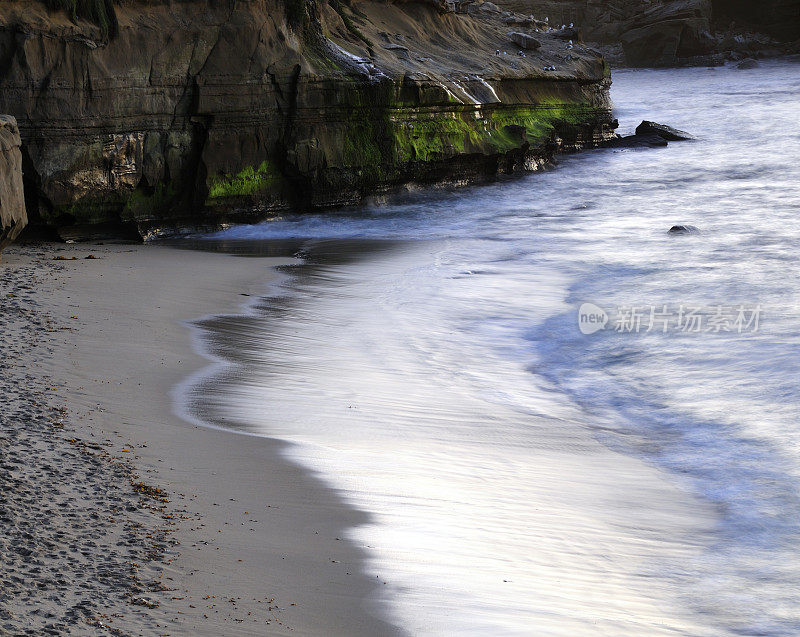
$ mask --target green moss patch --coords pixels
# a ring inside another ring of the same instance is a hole
[[[524,128],[529,143],[534,146],[545,142],[551,138],[560,125],[578,126],[590,120],[594,114],[593,110],[583,105],[564,104],[559,102],[549,102],[545,101],[535,106],[524,106],[497,108],[489,112],[488,116],[493,128],[501,128],[511,126],[519,126]]]
[[[151,218],[157,217],[160,213],[170,208],[177,194],[173,186],[170,184],[159,183],[152,191],[148,191],[138,188],[132,192],[125,205],[123,213],[123,217],[130,217],[134,219]]]
[[[405,113],[401,110],[391,113],[394,124],[395,161],[400,164],[412,161],[426,162],[440,160],[459,154],[502,154],[526,145],[539,146],[550,140],[561,125],[582,125],[592,118],[594,111],[583,105],[573,105],[554,102],[544,102],[537,105],[513,106],[498,105],[479,108],[467,107],[457,110]]]
[[[477,151],[486,133],[480,120],[462,112],[435,112],[416,115],[407,118],[399,117],[395,124],[395,157],[398,164],[413,161],[429,162],[442,159],[449,156]]]
[[[210,180],[208,198],[211,199],[252,196],[273,190],[282,183],[283,177],[271,161],[266,160],[257,167],[249,166],[234,175],[228,174],[217,177]]]

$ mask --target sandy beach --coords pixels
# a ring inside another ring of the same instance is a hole
[[[4,252],[2,264],[2,378],[0,382],[0,484],[4,493],[0,518],[10,531],[0,541],[3,589],[0,599],[0,630],[13,634],[220,635],[391,635],[399,632],[378,618],[373,600],[379,577],[362,569],[363,550],[345,540],[344,530],[365,521],[365,515],[347,507],[333,490],[281,456],[281,442],[196,427],[174,416],[172,388],[209,362],[192,351],[189,321],[211,313],[236,311],[250,295],[263,292],[279,259],[248,259],[149,245],[16,245]]]

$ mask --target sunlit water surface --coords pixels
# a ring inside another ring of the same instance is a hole
[[[754,70],[711,69],[617,72],[612,92],[624,130],[647,118],[692,131],[701,139],[654,150],[598,151],[567,157],[553,171],[473,189],[412,195],[386,206],[284,219],[229,231],[208,240],[208,247],[248,253],[298,251],[297,265],[285,267],[278,283],[242,315],[207,318],[197,325],[208,353],[224,362],[191,381],[185,395],[190,416],[218,426],[289,441],[289,454],[344,494],[353,505],[373,514],[371,524],[351,530],[352,539],[369,550],[368,570],[384,585],[373,606],[415,635],[800,635],[800,151],[800,64],[782,60]],[[704,316],[760,306],[759,323],[739,331],[733,321],[718,330],[682,331],[671,323],[648,330],[651,306],[668,313],[699,306]],[[578,307],[590,301],[611,314],[606,329],[586,336],[578,329]],[[617,322],[634,305],[644,313],[639,332]],[[697,225],[701,234],[670,236],[667,229],[677,223]]]

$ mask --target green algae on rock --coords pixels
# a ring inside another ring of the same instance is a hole
[[[283,178],[270,161],[264,161],[257,167],[248,166],[235,175],[223,175],[212,179],[209,183],[208,199],[214,199],[232,197],[248,197],[264,192],[277,182],[281,182]]]
[[[371,1],[344,2],[260,0],[233,4],[196,0],[170,4],[155,0],[134,0],[116,5],[117,35],[106,39],[103,26],[38,4],[12,0],[0,4],[0,36],[9,61],[0,79],[0,108],[17,116],[22,134],[28,209],[33,222],[76,235],[91,227],[125,228],[142,236],[188,227],[216,227],[230,222],[253,221],[284,210],[302,211],[357,203],[367,197],[409,184],[468,183],[546,166],[556,152],[598,145],[613,135],[608,66],[594,51],[538,32],[541,48],[522,54],[508,35],[507,18],[487,2],[486,10],[467,12],[439,2],[393,4]]]

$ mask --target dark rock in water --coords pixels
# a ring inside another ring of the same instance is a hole
[[[667,141],[679,141],[692,140],[697,139],[692,135],[684,131],[665,125],[649,121],[644,121],[636,128],[636,135],[648,135],[655,134]]]
[[[674,225],[669,229],[668,234],[697,234],[700,232],[698,228],[694,226],[690,225]]]
[[[666,147],[669,143],[659,135],[651,133],[652,134],[637,135],[639,134],[622,137],[619,137],[606,143],[604,147],[613,148],[647,148]]]
[[[759,67],[759,63],[754,59],[750,58],[746,58],[739,63],[736,68],[740,70],[745,70],[754,69]]]
[[[27,223],[27,216],[24,199],[21,145],[20,136],[15,118],[3,115],[0,119],[0,249],[19,235]]]
[[[618,137],[605,143],[603,147],[612,148],[651,148],[667,146],[669,141],[693,140],[695,137],[688,133],[665,125],[649,121],[643,121],[637,128],[634,135],[622,137]]]

